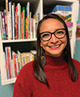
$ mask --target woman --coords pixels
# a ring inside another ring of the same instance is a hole
[[[15,84],[14,87],[13,97],[79,97],[80,95],[80,64],[78,61],[74,60],[72,60],[71,56],[70,45],[69,36],[67,27],[65,23],[58,15],[53,14],[49,14],[43,18],[39,23],[37,29],[37,54],[36,59],[32,62],[29,63],[23,67],[19,74]]]

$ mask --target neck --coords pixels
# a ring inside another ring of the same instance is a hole
[[[46,61],[48,64],[55,65],[62,65],[65,61],[64,57],[65,56],[61,55],[58,57],[57,57],[46,55],[46,57],[47,61]],[[52,64],[52,63],[53,63],[54,64]]]

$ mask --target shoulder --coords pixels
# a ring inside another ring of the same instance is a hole
[[[23,66],[19,73],[18,77],[17,75],[17,80],[15,80],[19,83],[22,83],[25,82],[23,83],[27,82],[28,84],[32,82],[30,81],[34,79],[34,76],[33,65],[33,61],[31,62],[30,62]]]
[[[30,94],[31,92],[32,94],[32,91],[33,81],[35,77],[34,78],[33,65],[33,61],[31,62],[27,63],[29,64],[24,65],[22,69],[20,71],[18,76],[17,77],[14,87],[14,95],[18,95],[15,97],[23,97],[23,95],[28,95],[26,96],[30,95],[28,96],[31,97]]]
[[[28,63],[23,66],[19,73],[19,75],[21,75],[25,76],[26,75],[27,76],[31,74],[33,74],[33,61],[32,61]]]

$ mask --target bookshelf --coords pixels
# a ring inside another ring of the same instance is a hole
[[[76,34],[76,24],[78,17],[78,9],[79,3],[78,5],[78,0],[22,0],[24,1],[20,0],[10,0],[16,4],[19,3],[23,6],[25,6],[26,2],[30,2],[31,6],[31,10],[33,14],[33,15],[37,15],[37,13],[40,13],[40,19],[42,19],[43,15],[43,14],[47,14],[48,11],[52,9],[55,5],[64,5],[71,6],[72,8],[72,19],[73,25],[72,32],[72,36],[70,40],[71,44],[72,57],[73,57],[75,48]],[[33,48],[34,47],[36,42],[36,38],[30,39],[25,39],[9,40],[2,40],[1,35],[0,36],[0,57],[1,55],[0,59],[0,63],[1,67],[0,65],[1,71],[1,79],[2,85],[11,84],[11,83],[15,83],[16,77],[14,78],[8,79],[6,78],[5,63],[4,58],[4,54],[3,54],[5,46],[9,46],[10,44],[11,48],[12,46],[14,50],[19,49],[21,48],[21,52],[24,48],[22,50],[22,46],[25,45],[26,45],[26,48],[24,49],[28,48],[28,50]],[[0,2],[2,3],[0,10],[3,10],[5,7],[5,0],[1,0]],[[1,30],[0,32],[1,34]]]

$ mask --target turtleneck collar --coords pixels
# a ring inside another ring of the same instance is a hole
[[[55,57],[47,55],[46,56],[46,64],[49,65],[47,64],[55,66],[60,66],[64,64],[65,63],[66,63],[63,55],[59,56],[60,57]]]

